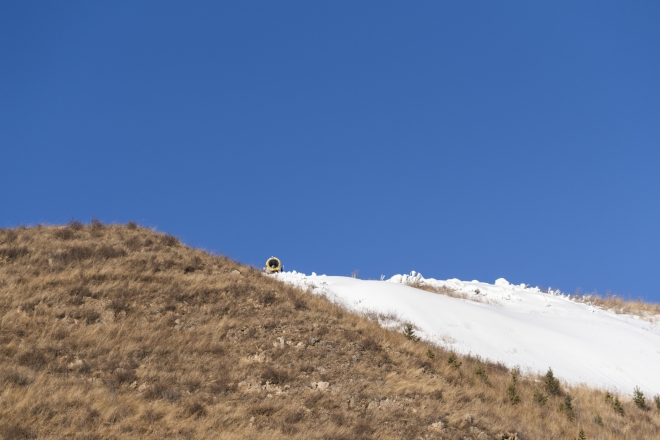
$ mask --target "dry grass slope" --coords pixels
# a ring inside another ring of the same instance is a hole
[[[648,320],[653,321],[660,320],[660,304],[655,304],[642,301],[639,297],[637,300],[627,299],[614,295],[609,294],[602,296],[594,293],[585,295],[575,295],[569,296],[572,300],[590,305],[619,314],[627,314],[639,316]]]
[[[282,284],[228,259],[184,246],[176,238],[130,224],[107,226],[95,221],[90,226],[72,222],[68,226],[0,229],[0,437],[6,439],[196,438],[405,439],[576,439],[581,429],[591,439],[656,438],[660,428],[660,410],[650,404],[643,408],[628,399],[584,388],[546,388],[542,378],[512,376],[505,368],[473,358],[457,356],[379,327],[375,322],[347,313],[327,300]]]
[[[635,315],[652,322],[656,322],[660,320],[660,304],[649,303],[644,301],[640,298],[633,300],[610,294],[603,296],[596,293],[568,295],[568,298],[576,302],[587,304],[605,310],[613,312],[617,314],[624,314]],[[494,304],[487,299],[479,296],[467,294],[445,286],[438,287],[426,284],[418,283],[410,283],[409,286],[430,292],[470,301]]]

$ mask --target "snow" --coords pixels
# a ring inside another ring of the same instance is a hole
[[[424,279],[421,274],[400,275],[381,281],[312,274],[308,276],[294,271],[272,275],[283,281],[324,296],[356,313],[380,313],[382,325],[393,327],[405,322],[413,323],[418,336],[461,354],[470,354],[511,367],[520,367],[525,374],[544,374],[550,366],[556,376],[574,385],[581,384],[628,394],[637,386],[649,396],[660,393],[660,319],[641,319],[636,316],[617,314],[574,301],[557,291],[542,292],[539,288],[523,284],[515,285],[500,277],[492,284],[476,281]],[[407,284],[449,287],[464,298],[458,298],[414,288]]]

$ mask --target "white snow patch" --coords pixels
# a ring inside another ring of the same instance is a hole
[[[573,301],[558,291],[543,292],[537,287],[511,284],[503,278],[497,279],[494,284],[472,281],[426,279],[416,272],[406,275],[396,275],[385,281],[380,281],[312,274],[308,276],[294,271],[275,274],[278,279],[322,295],[354,312],[375,314],[383,317],[380,324],[391,327],[407,321],[414,324],[418,335],[427,340],[463,354],[471,354],[512,367],[519,366],[524,372],[544,374],[550,366],[557,376],[572,384],[584,383],[591,386],[629,394],[638,385],[649,397],[660,392],[660,324],[633,316],[616,314]],[[449,287],[468,296],[488,300],[478,302],[460,299],[413,288],[409,284]]]

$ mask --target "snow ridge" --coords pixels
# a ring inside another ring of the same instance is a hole
[[[417,334],[426,340],[463,354],[471,354],[512,367],[518,366],[526,373],[545,373],[550,366],[557,376],[573,384],[582,384],[628,394],[638,385],[649,396],[660,392],[660,375],[656,372],[660,361],[660,324],[629,315],[619,315],[582,303],[575,302],[558,290],[543,291],[525,284],[515,285],[500,277],[492,284],[476,281],[426,279],[416,271],[408,275],[396,275],[387,280],[379,281],[312,274],[308,276],[294,271],[272,275],[283,281],[326,297],[349,310],[359,313],[370,313],[383,317],[381,324],[392,327],[404,322],[413,322]],[[429,286],[433,288],[448,288],[463,295],[458,298],[418,289],[410,286]]]

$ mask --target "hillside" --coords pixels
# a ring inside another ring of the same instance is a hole
[[[475,281],[425,279],[420,274],[396,275],[386,282],[345,277],[307,275],[291,272],[277,274],[279,279],[327,297],[347,309],[361,314],[366,311],[390,318],[381,321],[381,325],[400,328],[403,322],[414,323],[418,333],[423,339],[459,353],[476,355],[533,374],[544,373],[550,366],[559,378],[574,384],[581,384],[631,395],[636,386],[651,396],[660,394],[660,350],[660,310],[649,303],[628,302],[628,314],[600,306],[601,302],[586,302],[590,297],[571,298],[557,291],[542,292],[539,288],[512,284],[501,278],[493,284]]]
[[[644,409],[625,398],[582,387],[572,387],[534,376],[520,376],[504,367],[453,353],[377,325],[376,319],[350,313],[325,298],[300,289],[225,258],[184,246],[174,237],[131,224],[106,226],[96,221],[86,226],[73,221],[68,226],[0,229],[0,435],[7,439],[32,438],[230,438],[371,439],[383,438],[558,439],[576,438],[581,428],[589,439],[654,438],[660,427],[660,412],[648,397]]]

